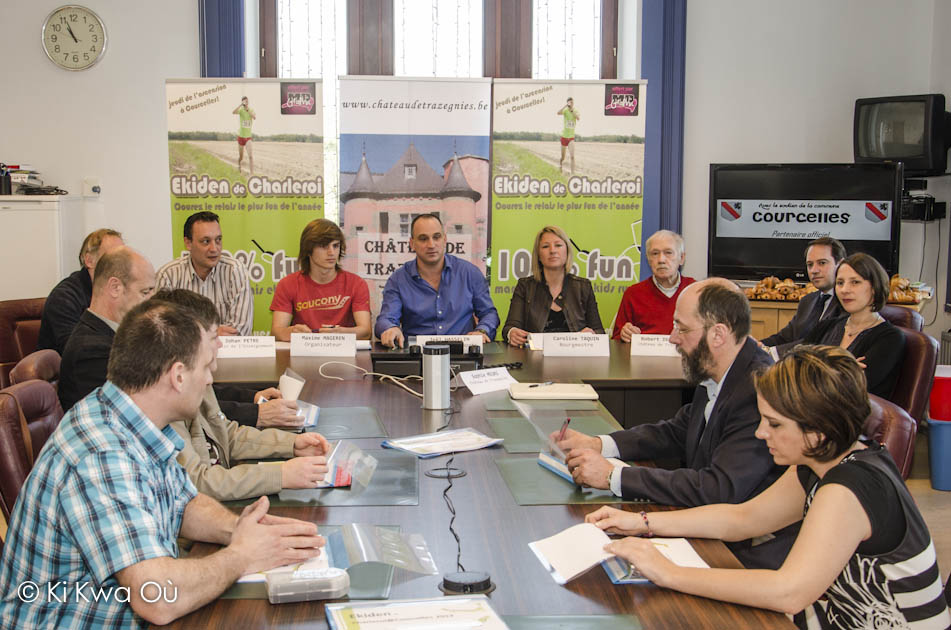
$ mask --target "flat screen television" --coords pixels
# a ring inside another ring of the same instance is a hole
[[[903,175],[902,163],[860,164],[710,164],[708,274],[739,280],[758,280],[771,275],[803,282],[807,280],[804,261],[806,244],[821,236],[832,236],[842,241],[849,253],[864,252],[876,258],[890,275],[897,272],[899,261],[900,215]]]
[[[857,99],[855,104],[853,134],[854,159],[856,163],[871,163],[887,161],[900,161],[904,163],[906,177],[930,176],[943,174],[947,169],[948,148],[951,141],[951,115],[945,111],[945,98],[943,94],[922,94],[917,95],[882,97]]]

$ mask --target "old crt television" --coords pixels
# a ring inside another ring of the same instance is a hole
[[[803,282],[807,280],[804,258],[807,243],[821,236],[831,236],[842,241],[849,253],[864,252],[876,258],[890,275],[897,272],[899,259],[900,215],[903,174],[902,163],[862,164],[710,164],[708,274],[740,280],[758,280],[771,275]]]
[[[856,163],[871,163],[887,161],[900,161],[904,163],[905,177],[917,177],[939,175],[947,170],[948,149],[951,144],[951,114],[945,111],[945,98],[943,94],[924,94],[916,95],[857,99],[855,104],[853,135],[854,159]]]

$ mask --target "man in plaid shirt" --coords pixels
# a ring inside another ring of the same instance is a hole
[[[0,628],[123,628],[168,623],[216,598],[240,575],[315,557],[323,543],[314,524],[267,515],[268,502],[264,496],[237,516],[206,495],[199,494],[175,458],[184,443],[168,423],[195,416],[205,388],[211,383],[218,341],[216,331],[205,331],[186,310],[174,304],[148,301],[130,310],[117,331],[108,367],[108,381],[74,406],[45,445],[20,493],[10,520],[0,571]],[[200,559],[178,559],[177,536],[224,545],[220,551]]]

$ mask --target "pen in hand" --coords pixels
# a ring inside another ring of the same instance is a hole
[[[552,385],[554,381],[548,381],[541,383],[537,383],[529,385],[529,388],[533,388],[538,387]]]
[[[557,437],[556,442],[561,442],[564,438],[569,424],[571,420],[569,416],[564,423]]]

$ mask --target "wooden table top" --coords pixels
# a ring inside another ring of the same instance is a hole
[[[565,586],[556,585],[526,545],[578,523],[598,506],[518,506],[493,461],[498,458],[535,456],[508,454],[500,447],[455,455],[454,466],[464,469],[468,475],[455,480],[450,496],[458,512],[454,527],[462,539],[462,564],[469,570],[487,571],[498,588],[490,596],[493,607],[501,615],[560,615],[635,614],[643,628],[792,628],[791,622],[778,613],[699,598],[648,585],[612,585],[604,571],[596,568]],[[273,507],[272,512],[324,524],[364,523],[401,525],[402,531],[422,533],[441,572],[455,571],[456,545],[448,530],[449,514],[441,497],[447,481],[426,477],[422,472],[445,465],[448,456],[420,461],[419,506],[349,507]],[[363,379],[344,366],[327,366],[346,381],[309,380],[300,398],[328,407],[375,406],[391,438],[431,432],[444,422],[444,412],[422,410],[420,400],[395,386]],[[218,600],[167,626],[174,628],[326,628],[322,601],[272,605],[265,600]],[[391,599],[439,596],[440,576],[421,576],[396,569]],[[452,427],[470,426],[491,435],[483,402],[462,388],[451,395],[460,411],[452,416]],[[739,563],[720,541],[697,540],[694,547],[712,567],[739,568]],[[568,373],[568,368],[558,364],[536,365],[534,358],[528,357],[526,374],[551,378]],[[313,373],[317,364],[290,360],[295,370]],[[380,439],[355,440],[364,449],[378,448]],[[192,552],[200,555],[214,550],[214,545],[197,544]],[[233,375],[231,361],[219,361],[219,370]],[[648,504],[646,510],[670,509]],[[611,365],[625,364],[612,355]],[[493,415],[517,415],[511,412],[493,412]],[[640,370],[632,364],[628,375]],[[370,362],[365,354],[357,363]],[[610,417],[601,406],[599,413]]]
[[[542,352],[512,347],[500,342],[485,344],[484,351],[486,365],[521,362],[522,368],[510,371],[515,379],[524,382],[552,380],[562,382],[582,380],[596,387],[602,386],[653,389],[676,389],[688,386],[683,378],[680,359],[675,357],[631,357],[630,345],[611,340],[609,357],[543,357]],[[319,378],[318,371],[321,365],[330,361],[343,361],[371,369],[369,351],[358,351],[356,357],[331,358],[291,357],[288,349],[278,349],[276,361],[270,358],[238,359],[219,359],[215,378],[216,382],[236,382],[261,383],[276,382],[287,366],[308,379]],[[345,376],[351,374],[347,366],[329,366],[325,372]],[[384,350],[383,346],[376,346],[378,351]]]

